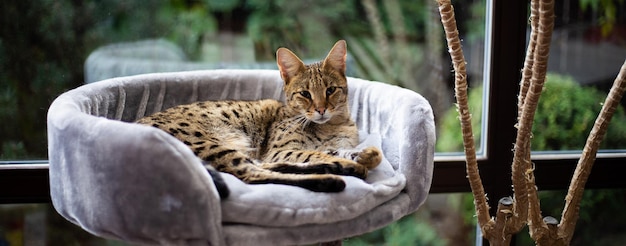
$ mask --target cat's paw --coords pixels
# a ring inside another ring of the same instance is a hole
[[[368,147],[357,153],[355,153],[356,155],[355,161],[370,170],[375,168],[381,163],[382,159],[382,154],[380,150],[378,148],[374,147]]]
[[[352,149],[329,150],[324,152],[329,155],[343,158],[348,159],[354,161],[363,166],[369,170],[376,168],[382,160],[382,152],[378,148],[374,147],[368,147],[362,150]]]
[[[348,160],[342,159],[342,160],[331,163],[324,165],[328,168],[327,173],[329,173],[347,176],[352,176],[357,177],[363,179],[367,178],[368,170],[365,166],[359,164]]]
[[[314,178],[310,179],[303,179],[296,185],[309,190],[317,192],[340,192],[344,190],[346,185],[344,180],[341,177],[333,175],[319,175]]]

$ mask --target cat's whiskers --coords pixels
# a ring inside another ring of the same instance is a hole
[[[305,116],[304,115],[300,115],[298,119],[298,124],[301,124],[302,126],[301,130],[303,130],[309,125],[311,121]]]
[[[291,117],[282,121],[281,122],[277,127],[285,130],[294,128],[300,126],[302,126],[302,130],[303,129],[311,122],[303,115],[297,115],[292,117]]]

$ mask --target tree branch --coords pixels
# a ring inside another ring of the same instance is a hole
[[[579,160],[568,190],[565,207],[562,214],[558,235],[563,238],[569,243],[571,240],[579,214],[579,207],[586,182],[593,166],[598,148],[600,143],[604,137],[610,121],[626,89],[626,60],[621,68],[607,97],[600,113],[596,120],[584,147],[581,158]]]
[[[470,185],[473,193],[478,222],[484,235],[488,238],[494,225],[494,221],[490,219],[489,212],[489,208],[479,172],[478,167],[471,124],[471,117],[469,110],[467,93],[466,64],[459,37],[454,13],[454,9],[449,0],[438,0],[441,21],[444,27],[448,48],[453,64],[455,75],[455,96],[457,100],[457,109],[460,115],[461,126],[463,135],[463,142],[466,159],[466,168]]]
[[[514,157],[512,167],[512,179],[515,203],[515,215],[518,219],[514,220],[513,231],[519,231],[525,225],[528,217],[528,202],[529,196],[528,192],[530,187],[527,187],[527,179],[526,174],[530,167],[531,156],[530,143],[530,138],[526,138],[523,142],[516,142],[515,148],[517,151]],[[515,126],[519,129],[520,123],[524,107],[525,99],[531,83],[531,79],[533,75],[534,61],[537,43],[537,38],[539,30],[539,0],[531,0],[531,7],[530,21],[531,29],[531,33],[523,68],[522,77],[520,84],[520,92],[518,96],[518,124]]]
[[[518,110],[520,113],[518,127],[518,132],[515,144],[512,172],[513,184],[516,201],[516,211],[522,220],[530,220],[529,227],[531,231],[531,235],[543,235],[541,230],[546,227],[541,218],[541,214],[534,180],[533,171],[530,167],[530,151],[531,153],[530,143],[533,120],[545,81],[547,70],[547,66],[554,22],[554,4],[553,0],[531,1],[531,23],[532,28],[531,41],[528,52],[534,52],[531,54],[527,54],[522,82],[521,81],[522,91],[527,85],[529,90],[520,93],[520,98],[524,101],[517,104],[522,106]],[[533,33],[536,38],[536,43],[532,45],[532,39]],[[516,227],[521,228],[524,224],[517,224]],[[532,65],[532,73],[527,72]],[[538,15],[538,19],[532,14]],[[530,82],[527,81],[530,74]],[[532,57],[532,61],[528,60]],[[536,242],[538,241],[533,237]]]
[[[531,28],[531,32],[528,46],[524,63],[524,67],[522,73],[522,77],[520,85],[520,92],[518,96],[518,121],[522,113],[523,105],[528,89],[530,85],[530,80],[532,76],[532,71],[534,63],[534,54],[536,49],[537,37],[537,32],[539,20],[539,13],[538,9],[539,4],[539,0],[531,0],[530,17],[529,19]]]

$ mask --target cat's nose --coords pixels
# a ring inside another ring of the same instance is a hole
[[[325,113],[326,109],[323,107],[315,109],[320,115],[323,115]]]

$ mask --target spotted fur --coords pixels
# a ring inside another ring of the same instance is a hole
[[[348,106],[348,89],[345,75],[346,46],[345,41],[341,40],[335,44],[325,59],[321,62],[305,66],[298,57],[286,48],[280,48],[277,52],[277,63],[284,83],[285,103],[275,100],[241,101],[207,101],[174,107],[139,120],[137,122],[164,130],[184,143],[202,160],[219,171],[229,173],[248,183],[254,184],[275,183],[299,186],[313,191],[328,192],[338,192],[344,190],[345,184],[340,175],[347,175],[365,178],[369,169],[375,168],[381,161],[382,155],[377,148],[372,147],[359,151],[353,151],[346,159],[337,155],[338,151],[352,150],[358,144],[358,132],[355,124],[350,118]]]

